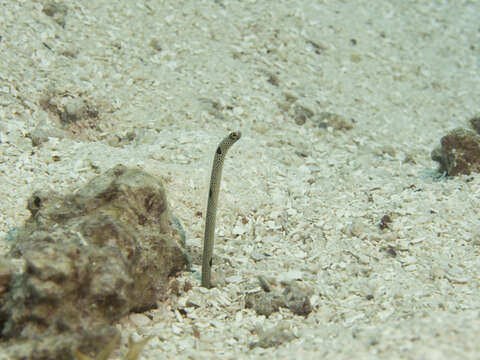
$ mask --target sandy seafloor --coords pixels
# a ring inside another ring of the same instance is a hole
[[[142,353],[141,359],[294,359],[478,359],[480,355],[480,267],[479,174],[434,182],[430,152],[446,132],[458,126],[468,127],[468,119],[480,111],[480,1],[366,1],[288,0],[266,1],[146,1],[63,1],[68,13],[49,16],[41,11],[45,2],[2,0],[0,4],[0,237],[27,219],[26,201],[34,189],[69,191],[119,163],[139,167],[164,179],[171,208],[185,226],[196,273],[181,273],[177,281],[193,283],[193,289],[158,305],[159,309],[121,320],[122,343],[113,359],[123,359],[128,337],[154,336]],[[216,267],[222,285],[212,290],[200,289],[198,277],[206,200],[212,157],[217,143],[231,130],[242,130],[242,139],[229,152],[225,164],[217,223]],[[266,318],[245,307],[245,293],[259,290],[257,274],[276,281],[294,280],[308,291],[314,310],[306,319],[285,309]],[[53,93],[59,101],[83,101],[99,116],[62,127],[57,115],[40,104]],[[261,332],[282,324],[295,338],[270,348],[252,347]],[[318,126],[323,112],[333,113],[353,124],[352,129]],[[293,108],[300,105],[314,112],[302,126],[295,123]],[[34,147],[29,136],[42,127],[50,140]],[[384,231],[378,225],[385,214],[393,221]],[[8,244],[1,240],[0,253],[8,251]],[[188,308],[190,301],[201,306]]]

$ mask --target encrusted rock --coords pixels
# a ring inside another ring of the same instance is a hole
[[[257,315],[264,315],[268,317],[273,313],[278,311],[282,307],[286,307],[294,314],[307,317],[312,311],[312,307],[310,301],[308,292],[299,286],[294,282],[285,282],[281,284],[284,288],[283,292],[278,288],[273,288],[264,277],[259,277],[260,286],[265,292],[251,293],[246,295],[245,302],[245,307],[254,309]]]
[[[48,16],[53,18],[56,23],[63,27],[65,27],[66,22],[65,21],[68,10],[68,8],[63,4],[59,2],[58,3],[54,1],[48,1],[47,3],[43,5],[43,7],[42,11]]]
[[[10,282],[14,271],[14,268],[11,263],[6,260],[7,259],[0,258],[0,307],[3,303],[1,302],[3,294],[4,294],[8,291]]]
[[[301,105],[296,104],[293,108],[293,116],[297,125],[301,125],[305,124],[306,121],[314,115],[313,111],[306,107]]]
[[[181,244],[179,231],[172,224],[162,183],[156,178],[142,171],[119,165],[90,181],[86,186],[63,197],[53,192],[37,192],[27,201],[31,216],[12,239],[12,250],[8,257],[23,260],[24,269],[16,272],[8,260],[2,260],[0,302],[0,344],[12,358],[45,359],[72,359],[72,350],[78,348],[83,353],[97,352],[109,342],[117,331],[112,324],[130,312],[145,310],[156,306],[157,299],[165,298],[168,276],[181,269],[188,262]]]
[[[480,134],[480,114],[477,114],[469,120],[471,127],[475,130],[477,134]]]
[[[353,122],[344,118],[344,117],[338,114],[329,112],[320,112],[317,117],[317,123],[320,128],[324,128],[329,127],[333,128],[334,130],[345,131],[351,130],[353,127]]]
[[[250,348],[260,347],[264,348],[277,347],[282,345],[295,339],[295,335],[290,328],[287,322],[280,322],[278,325],[271,329],[266,331],[260,330],[258,336],[260,341],[250,344]]]
[[[278,311],[280,307],[286,307],[285,301],[282,295],[277,293],[272,293],[260,292],[258,293],[252,293],[247,295],[245,301],[245,307],[254,309],[258,315],[264,315],[268,317],[273,313]]]
[[[441,139],[441,146],[433,150],[430,157],[435,161],[439,162],[440,166],[439,171],[448,175],[453,176],[461,174],[469,174],[472,172],[480,172],[480,135],[478,135],[473,131],[463,128],[458,128],[453,130]]]
[[[84,117],[87,111],[87,107],[84,101],[80,98],[69,99],[65,104],[64,109],[65,110],[60,113],[61,119],[64,123],[76,122]]]
[[[41,123],[35,127],[35,128],[32,132],[25,135],[30,138],[33,146],[38,146],[46,142],[51,138],[62,138],[66,137],[66,132],[53,126],[50,126],[45,123]]]
[[[299,287],[292,284],[288,284],[285,288],[284,293],[285,299],[285,303],[292,313],[303,316],[308,316],[312,312],[312,308],[308,294],[304,290]]]

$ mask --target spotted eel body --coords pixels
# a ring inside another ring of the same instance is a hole
[[[241,132],[237,131],[238,132],[232,132],[220,142],[216,150],[213,162],[210,183],[207,208],[204,240],[202,264],[202,274],[201,285],[204,287],[211,288],[211,274],[213,251],[215,231],[217,205],[220,187],[223,166],[225,157],[228,150],[235,142],[239,140],[241,136]]]

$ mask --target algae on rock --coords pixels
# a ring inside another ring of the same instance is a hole
[[[2,261],[2,290],[0,294],[0,342],[14,358],[47,359],[72,359],[72,349],[77,348],[84,353],[96,352],[112,339],[117,331],[112,324],[131,311],[142,311],[155,307],[157,300],[165,297],[168,277],[183,268],[187,262],[187,257],[181,243],[181,233],[172,220],[163,186],[160,180],[142,171],[119,165],[91,180],[86,186],[65,196],[52,192],[35,192],[27,202],[31,216],[13,237],[10,258],[17,258],[24,264],[23,269],[16,272],[9,258]]]
[[[470,175],[473,172],[480,172],[480,135],[471,130],[463,128],[456,128],[441,138],[441,145],[433,150],[431,154],[431,159],[440,163],[439,173],[440,172],[450,176],[456,176],[462,174]]]

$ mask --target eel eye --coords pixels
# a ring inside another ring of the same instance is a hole
[[[230,138],[233,140],[238,140],[240,137],[240,133],[238,132],[233,132],[230,134]]]

